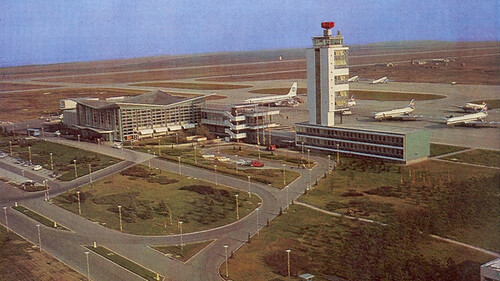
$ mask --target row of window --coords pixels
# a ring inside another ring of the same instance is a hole
[[[371,143],[393,145],[402,147],[404,139],[403,136],[391,136],[375,134],[359,132],[353,132],[337,130],[326,130],[315,128],[307,128],[297,127],[297,132],[300,132],[323,137],[331,137],[356,141],[367,142]]]

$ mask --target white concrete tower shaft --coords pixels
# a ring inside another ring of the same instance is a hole
[[[309,123],[326,126],[334,126],[334,113],[347,108],[349,89],[348,79],[349,71],[347,60],[347,55],[348,47],[343,45],[343,37],[339,33],[332,37],[330,29],[334,27],[334,22],[324,22],[320,24],[324,31],[323,37],[313,37],[313,47],[307,49],[306,53],[307,65],[307,83],[309,118]]]

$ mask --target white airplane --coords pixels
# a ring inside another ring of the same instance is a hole
[[[456,117],[451,117],[446,119],[446,124],[451,126],[458,125],[478,125],[485,124],[484,119],[488,116],[487,109],[487,105],[485,105],[485,107],[479,112]]]
[[[354,76],[350,78],[349,77],[348,82],[357,82],[359,80],[359,76]]]
[[[261,105],[283,106],[286,104],[295,104],[299,102],[295,101],[295,99],[297,95],[297,82],[294,82],[291,87],[289,92],[285,95],[272,96],[256,98],[247,99],[243,102],[248,103],[255,103]]]
[[[482,104],[468,103],[462,106],[456,106],[456,107],[461,109],[465,111],[463,112],[478,112],[482,110],[486,107],[486,103],[484,101]]]
[[[372,81],[371,84],[375,84],[388,83],[389,81],[390,80],[386,77],[383,77]]]
[[[380,112],[376,113],[373,117],[375,119],[381,121],[384,119],[405,120],[416,120],[416,119],[421,116],[413,116],[409,114],[414,111],[415,107],[415,101],[413,98],[406,107],[403,108]]]

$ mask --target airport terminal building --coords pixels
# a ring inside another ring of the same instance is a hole
[[[109,141],[120,141],[133,140],[158,136],[165,135],[169,132],[184,129],[194,128],[198,124],[200,124],[201,114],[201,109],[205,102],[205,96],[198,96],[190,98],[185,98],[171,95],[169,93],[158,90],[158,91],[130,97],[123,97],[109,98],[105,100],[85,99],[73,99],[76,103],[76,108],[74,122],[73,126],[80,130],[82,136],[90,138],[99,138]]]
[[[348,48],[343,45],[343,37],[339,33],[332,37],[330,29],[334,26],[333,22],[325,22],[321,25],[324,30],[323,36],[313,38],[313,46],[307,50],[307,83],[309,118],[309,122],[295,124],[295,143],[297,147],[330,154],[338,152],[345,155],[378,159],[407,164],[427,159],[430,153],[429,142],[429,131],[401,128],[394,128],[357,123],[357,125],[335,125],[335,115],[341,113],[345,108],[345,103],[349,90],[348,80],[349,70],[347,64],[347,53]]]

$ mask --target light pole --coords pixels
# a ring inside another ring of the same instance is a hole
[[[151,168],[151,158],[149,158],[148,162],[148,166],[150,170]],[[148,148],[148,154],[150,154],[150,150]]]
[[[250,183],[251,176],[247,176],[248,180],[248,192],[249,198],[251,198]]]
[[[331,156],[329,153],[328,157],[328,161],[329,173],[331,170]]]
[[[6,227],[8,233],[10,231],[8,222],[7,211],[7,207],[5,206],[2,208],[4,209],[5,219]]]
[[[35,225],[37,226],[38,232],[39,248],[40,253],[42,250],[41,239],[40,228],[40,224]]]
[[[309,184],[311,191],[312,189],[312,170],[313,169],[309,168]]]
[[[228,245],[224,245],[225,253],[225,264],[226,278],[229,277],[228,270]]]
[[[90,274],[89,259],[89,251],[85,251],[87,266],[87,277],[88,281],[90,281]]]
[[[217,176],[217,166],[218,165],[214,164],[215,178],[215,184],[218,185]]]
[[[50,154],[50,165],[52,172],[54,170],[53,157],[52,151]]]
[[[30,163],[32,163],[32,157],[31,150],[31,146],[28,146],[29,160]]]
[[[290,277],[291,276],[290,271],[290,254],[291,250],[289,249],[286,250],[287,256],[287,263],[288,273],[288,277]]]
[[[238,199],[239,195],[237,194],[235,195],[236,201],[236,217],[238,221],[239,219],[239,204]]]
[[[310,149],[307,149],[307,157],[308,155],[307,163],[309,166],[310,160]]]
[[[47,200],[45,201],[49,201],[50,199],[49,189],[48,185],[48,181],[47,179],[43,181],[44,185],[45,185],[46,193],[46,198]]]
[[[341,163],[339,161],[339,144],[338,143],[336,144],[337,150],[337,163]]]
[[[180,176],[181,174],[181,165],[180,167],[181,161],[181,156],[178,156],[178,172]]]
[[[217,153],[219,156],[220,152],[220,140],[218,135],[217,137]]]
[[[288,208],[289,204],[289,186],[286,186],[286,208]]]
[[[183,232],[182,227],[183,221],[179,221],[180,235],[180,241],[181,251],[183,251]]]
[[[285,164],[282,164],[283,170],[283,181],[284,187],[286,185],[286,181],[285,170]]]
[[[301,149],[302,147],[302,155],[304,155],[304,142],[303,141],[301,142],[302,146]]]
[[[197,163],[197,159],[196,150],[196,146],[194,146],[194,159],[196,165]]]
[[[9,141],[9,146],[10,154],[11,158],[13,156],[12,147],[12,141]]]
[[[89,181],[91,187],[92,185],[92,173],[91,164],[88,164],[89,174]]]
[[[80,195],[80,191],[77,191],[76,194],[77,194],[78,206],[79,215],[81,215],[81,206]]]
[[[158,139],[158,156],[161,156],[161,139],[162,138]]]
[[[256,212],[257,220],[256,224],[257,226],[257,233],[259,236],[260,231],[259,226],[259,208],[256,208]]]
[[[118,205],[119,215],[119,223],[120,231],[123,231],[122,222],[122,214],[121,210],[122,206],[120,205]]]
[[[78,142],[80,142],[80,134],[78,134],[77,137]]]
[[[236,153],[235,157],[236,159],[235,166],[235,172],[238,173],[238,155]]]
[[[74,168],[75,180],[78,176],[77,171],[77,166],[76,161],[77,163],[76,159],[73,160],[74,164]]]

